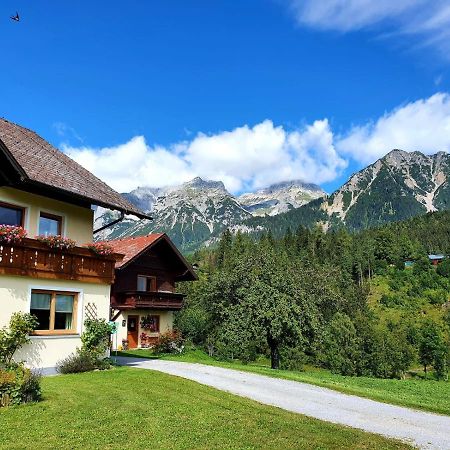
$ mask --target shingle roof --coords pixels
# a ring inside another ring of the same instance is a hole
[[[156,233],[143,236],[124,238],[119,240],[115,240],[107,241],[107,244],[111,245],[114,249],[114,253],[119,253],[124,255],[124,259],[116,264],[116,268],[120,268],[136,257],[149,247],[156,241],[163,236],[163,233]]]
[[[125,267],[134,260],[157,243],[163,241],[167,243],[175,254],[179,261],[186,269],[186,273],[179,279],[188,280],[196,280],[197,277],[192,267],[185,259],[165,233],[155,233],[144,236],[131,237],[117,240],[106,241],[107,243],[113,247],[115,253],[123,254],[124,256],[123,260],[116,262],[116,269],[121,269]]]
[[[141,211],[102,181],[62,152],[54,147],[34,132],[4,119],[0,119],[0,151],[5,152],[21,176],[27,181],[39,183],[65,193],[79,197],[93,204],[116,210],[143,218],[149,217]]]

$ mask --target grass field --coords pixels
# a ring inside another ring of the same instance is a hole
[[[44,402],[0,409],[0,449],[105,449],[137,449],[141,448],[168,449],[338,449],[350,447],[354,449],[407,449],[407,445],[356,430],[327,423],[267,406],[186,380],[151,371],[127,368],[117,368],[109,371],[51,377],[43,379]]]
[[[260,361],[256,363],[245,365],[235,362],[224,362],[215,360],[200,350],[196,350],[179,355],[161,357],[165,359],[172,359],[180,361],[193,362],[214,365],[242,370],[270,376],[308,383],[333,389],[342,392],[356,395],[384,402],[450,415],[450,382],[415,379],[398,380],[394,379],[380,379],[365,377],[349,377],[333,374],[328,371],[311,368],[301,372],[269,369],[267,361]],[[119,352],[123,356],[135,356],[155,358],[147,349]]]

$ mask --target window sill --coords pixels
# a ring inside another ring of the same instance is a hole
[[[40,339],[51,339],[70,338],[80,338],[80,334],[75,332],[67,333],[47,333],[43,332],[45,333],[34,333],[29,336],[31,340]]]

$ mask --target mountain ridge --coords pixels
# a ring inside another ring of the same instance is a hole
[[[222,182],[203,180],[198,177],[178,187],[172,187],[157,191],[152,188],[138,188],[142,191],[129,193],[142,202],[145,189],[148,189],[149,204],[153,201],[151,213],[155,218],[154,223],[136,222],[119,224],[112,232],[107,230],[105,238],[111,238],[148,233],[154,231],[166,231],[183,250],[187,251],[195,249],[202,245],[214,243],[226,227],[236,232],[258,233],[269,230],[275,235],[281,235],[289,228],[321,226],[325,231],[345,227],[352,230],[368,228],[390,222],[402,220],[429,212],[450,209],[450,155],[442,151],[432,155],[395,149],[378,160],[350,176],[346,183],[328,196],[319,186],[297,180],[279,183],[256,192],[235,197],[228,192]],[[296,195],[300,193],[311,197],[298,206],[302,199]],[[283,193],[287,188],[287,198]]]

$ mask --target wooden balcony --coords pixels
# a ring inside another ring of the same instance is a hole
[[[112,308],[121,310],[130,309],[147,309],[170,310],[181,310],[185,295],[177,293],[161,292],[125,291],[127,292],[118,292],[114,294],[111,304]]]
[[[19,244],[8,244],[0,243],[0,275],[12,275],[48,279],[72,280],[84,282],[104,284],[113,284],[115,273],[114,269],[116,261],[122,259],[123,255],[114,254],[107,257],[99,257],[86,248],[76,247],[68,251],[63,251],[51,249],[45,244],[33,239],[25,239]]]

